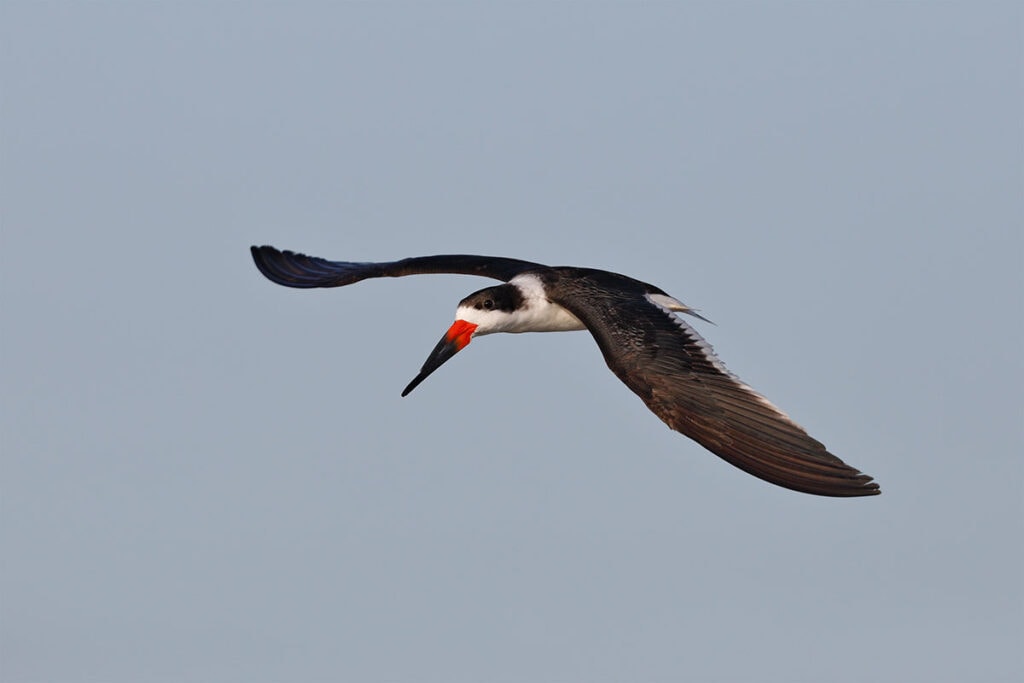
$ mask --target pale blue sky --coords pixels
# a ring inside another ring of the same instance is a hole
[[[0,5],[0,680],[7,681],[722,681],[1017,681],[1024,673],[1024,475],[1022,18],[1016,3],[564,3],[466,4],[8,3]],[[261,278],[248,257],[255,242],[343,260],[380,260],[443,252],[487,253],[619,271],[658,285],[717,322],[699,327],[729,366],[849,462],[878,478],[884,495],[855,501],[818,498],[775,488],[740,472],[664,426],[607,370],[589,334],[499,335],[477,341],[405,399],[398,396],[449,323],[459,298],[489,283],[459,276],[374,281],[335,291],[288,291]]]

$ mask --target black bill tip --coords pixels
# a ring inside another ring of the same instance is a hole
[[[435,347],[423,365],[419,373],[407,386],[400,396],[405,397],[433,372],[467,345],[478,325],[461,320],[456,320]]]

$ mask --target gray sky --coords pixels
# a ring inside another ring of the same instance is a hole
[[[0,208],[0,432],[2,567],[0,578],[0,679],[7,682],[71,681],[994,681],[1021,680],[1024,627],[1024,439],[1022,10],[1015,3],[397,4],[8,3],[0,5]],[[374,281],[339,290],[289,291],[261,278],[247,252],[260,242],[336,259],[377,260],[444,252],[487,253],[619,271],[660,286],[718,323],[699,326],[727,364],[846,460],[880,480],[882,497],[839,501],[783,491],[740,472],[664,426],[607,370],[589,334],[500,335],[479,340],[403,400],[398,396],[450,322],[458,299],[489,283],[457,275]]]

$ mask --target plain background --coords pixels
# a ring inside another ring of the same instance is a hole
[[[1018,681],[1024,672],[1024,482],[1022,12],[1016,3],[228,3],[7,3],[0,10],[2,114],[0,293],[0,419],[2,454],[0,678],[9,683],[52,681]],[[494,336],[477,341],[404,400],[398,395],[451,321],[457,300],[490,282],[455,276],[367,282],[342,290],[288,291],[261,278],[247,251],[256,242],[341,260],[383,260],[433,253],[482,253],[615,270],[656,284],[717,322],[698,326],[732,369],[884,488],[879,498],[835,501],[778,489],[740,472],[664,426],[609,372],[589,334]]]

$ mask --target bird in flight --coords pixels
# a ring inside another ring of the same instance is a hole
[[[476,291],[459,302],[453,322],[401,396],[405,396],[476,337],[499,332],[547,332],[589,329],[611,370],[669,427],[687,436],[735,466],[766,481],[796,491],[825,496],[846,497],[876,495],[881,491],[871,477],[844,463],[774,405],[731,373],[703,338],[677,314],[681,313],[704,319],[691,308],[652,285],[613,272],[579,267],[552,267],[511,258],[468,255],[435,255],[379,263],[332,261],[266,246],[251,246],[252,257],[261,273],[276,284],[298,288],[340,287],[371,278],[443,273],[477,275],[504,283]]]

